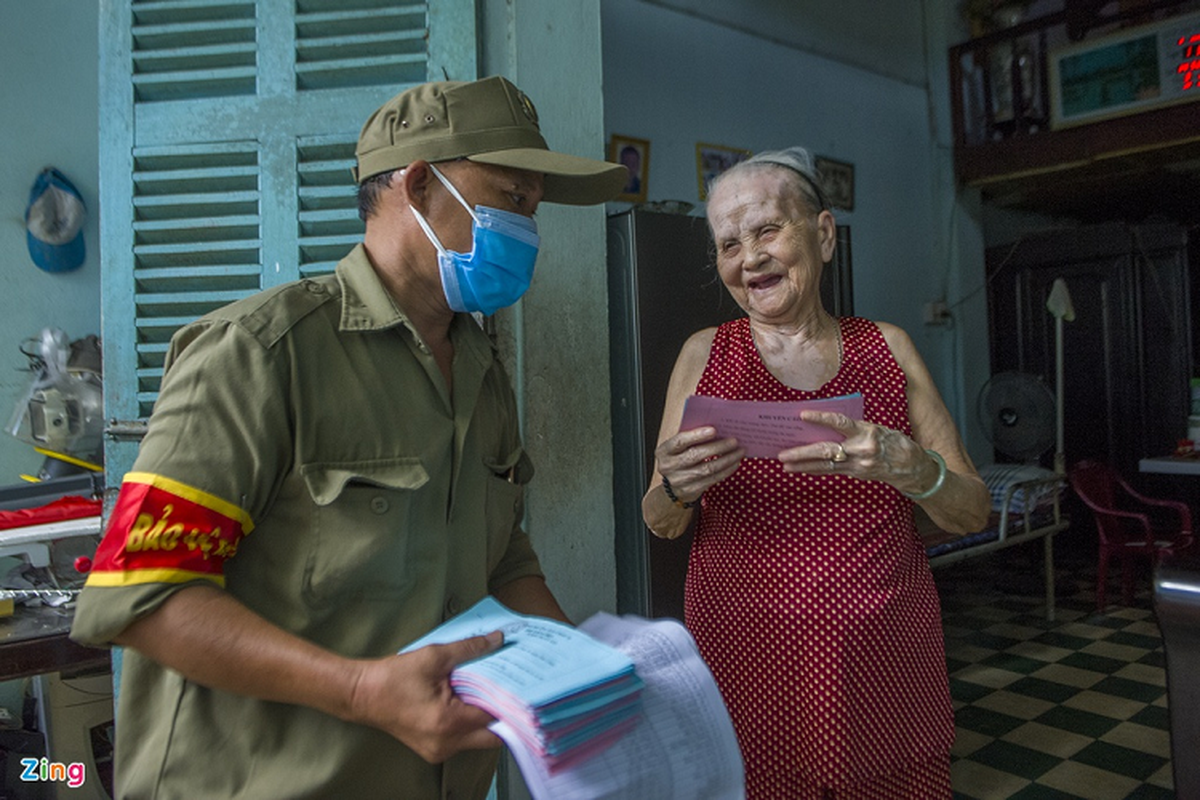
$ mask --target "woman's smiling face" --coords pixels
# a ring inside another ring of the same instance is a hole
[[[719,275],[734,299],[754,320],[786,323],[800,318],[820,307],[819,286],[823,264],[832,258],[835,235],[834,219],[829,212],[814,213],[801,197],[793,182],[800,179],[781,167],[753,168],[728,176],[717,184],[708,202],[707,215],[716,247],[716,258]]]

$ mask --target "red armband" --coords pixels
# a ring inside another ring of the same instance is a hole
[[[233,557],[242,538],[253,529],[252,520],[243,509],[193,487],[154,474],[131,472],[126,475],[87,580],[88,586],[125,586],[149,583],[180,583],[201,578],[224,586],[223,567],[226,559]]]

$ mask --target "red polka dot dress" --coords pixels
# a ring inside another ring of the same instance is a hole
[[[790,475],[773,459],[745,459],[734,474],[705,492],[685,584],[685,619],[716,679],[734,721],[746,766],[748,799],[820,796],[821,786],[843,791],[833,796],[873,796],[867,786],[913,784],[912,798],[950,797],[947,755],[954,735],[937,591],[913,522],[911,502],[890,485],[838,475]],[[877,326],[865,318],[841,318],[843,361],[836,376],[816,392],[791,389],[770,374],[755,347],[748,318],[720,326],[696,393],[736,400],[789,401],[862,393],[865,419],[910,434],[904,376]],[[889,790],[888,799],[910,795]]]

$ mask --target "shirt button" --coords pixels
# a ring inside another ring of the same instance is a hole
[[[450,596],[445,603],[445,611],[448,616],[455,616],[460,612],[461,608],[459,600],[456,596]]]
[[[324,289],[318,284],[314,282],[310,281],[306,281],[305,286],[306,290],[311,293],[318,294],[323,293]]]
[[[386,498],[379,496],[371,498],[370,505],[371,510],[376,514],[381,515],[385,513],[389,510],[389,504]]]

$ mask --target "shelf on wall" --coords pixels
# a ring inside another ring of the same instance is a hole
[[[1139,5],[1136,16],[1129,12],[1103,18],[1093,13],[1082,19],[1078,10],[1058,12],[950,48],[950,70],[955,140],[954,164],[959,183],[979,189],[989,204],[1087,219],[1142,218],[1154,214],[1196,217],[1200,190],[1200,102],[1184,102],[1060,129],[1049,129],[1051,94],[1048,80],[1047,53],[1082,36],[1088,29],[1106,32],[1150,18],[1164,19],[1181,12],[1193,12],[1200,3],[1156,3]],[[1012,69],[1010,83],[999,88],[1022,100],[1008,105],[992,96],[991,66],[1018,50],[1031,60],[1023,73]]]

